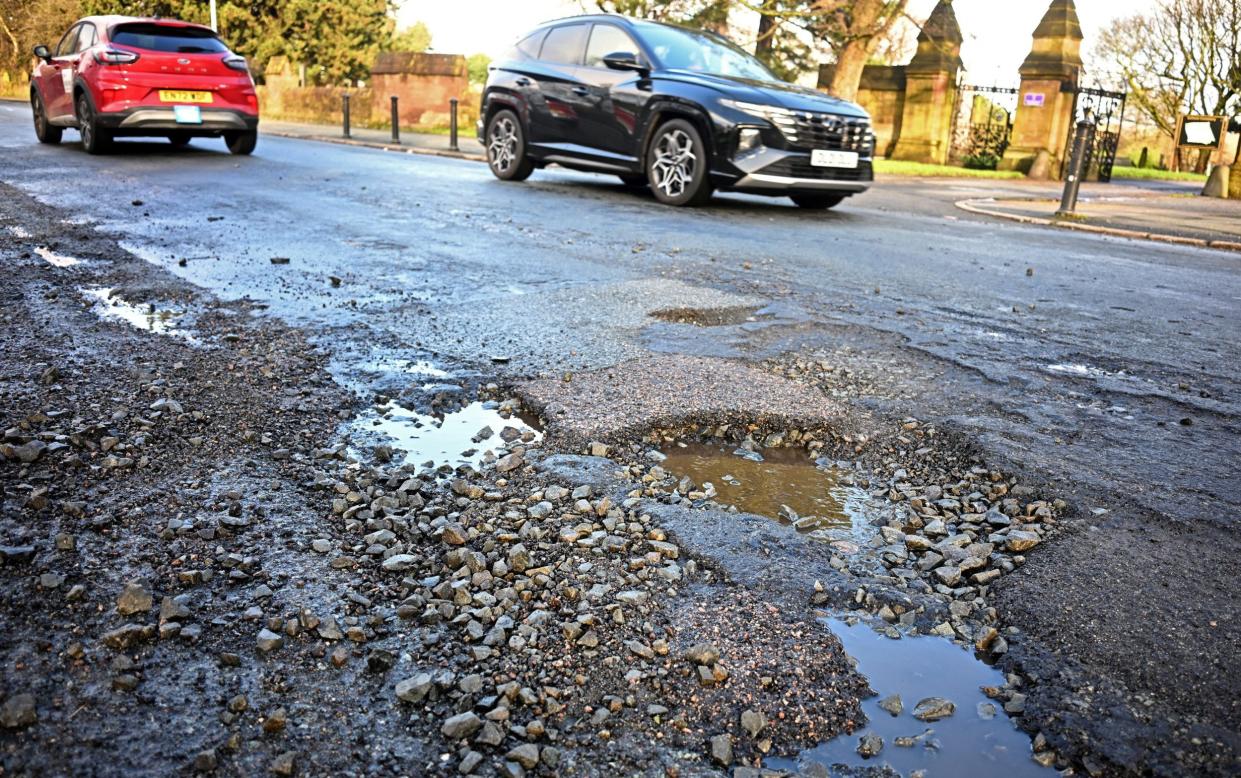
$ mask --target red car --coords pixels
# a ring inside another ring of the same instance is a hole
[[[78,128],[84,148],[91,154],[104,152],[116,136],[166,136],[174,145],[185,145],[192,137],[223,137],[232,154],[251,154],[256,144],[259,115],[256,91],[245,58],[232,53],[209,27],[168,19],[97,15],[75,22],[53,51],[43,44],[33,49],[40,61],[31,76],[31,102],[36,133],[41,143],[58,144],[65,128]]]

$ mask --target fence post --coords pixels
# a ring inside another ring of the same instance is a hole
[[[342,95],[343,132],[343,138],[350,138],[350,96],[348,92]]]
[[[459,151],[458,140],[458,99],[454,97],[450,99],[450,150],[455,151]]]
[[[1085,172],[1088,151],[1093,140],[1095,126],[1092,112],[1087,110],[1082,120],[1077,124],[1060,207],[1056,212],[1056,216],[1071,216],[1075,211],[1081,179]]]
[[[400,143],[399,117],[398,104],[398,97],[394,95],[390,97],[391,107],[391,126],[392,142],[396,144]]]

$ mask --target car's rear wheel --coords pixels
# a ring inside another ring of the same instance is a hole
[[[485,137],[487,142],[486,151],[489,166],[494,175],[501,180],[522,181],[529,177],[533,171],[534,165],[527,153],[523,127],[519,118],[512,110],[502,109],[494,114],[489,121]]]
[[[36,92],[32,92],[31,101],[34,125],[37,139],[42,143],[52,145],[57,144],[62,140],[63,128],[51,125],[48,118],[40,95]]]
[[[790,197],[797,206],[804,209],[819,210],[824,210],[833,208],[843,202],[847,197],[839,195],[795,195]]]
[[[239,132],[226,132],[224,135],[225,142],[230,152],[235,155],[248,155],[252,153],[256,147],[258,134],[256,130],[250,130]]]
[[[85,93],[80,93],[76,99],[76,113],[79,131],[83,148],[90,154],[100,154],[105,152],[111,144],[111,135],[106,129],[99,127],[93,107]]]
[[[171,144],[176,147],[183,147],[189,144],[192,136],[188,133],[182,132],[177,132],[169,135],[168,139]]]
[[[672,119],[661,125],[654,135],[648,155],[647,170],[650,186],[656,198],[664,203],[678,206],[702,204],[709,200],[712,193],[708,178],[708,160],[706,148],[701,136],[693,124],[683,119]]]

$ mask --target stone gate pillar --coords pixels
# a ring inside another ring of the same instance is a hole
[[[946,163],[950,149],[957,90],[957,76],[961,67],[960,51],[962,35],[950,0],[940,0],[919,33],[917,53],[905,68],[905,90],[899,136],[891,155],[892,159],[940,164]]]
[[[1073,0],[1053,0],[1034,33],[1031,51],[1019,69],[1021,80],[1018,102],[1010,143],[999,165],[1000,170],[1017,170],[1028,173],[1035,158],[1042,150],[1050,156],[1050,176],[1059,177],[1066,141],[1073,121],[1074,93],[1082,66],[1080,51],[1083,36]]]

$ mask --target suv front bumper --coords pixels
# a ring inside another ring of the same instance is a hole
[[[766,194],[783,194],[805,192],[835,192],[845,194],[865,192],[873,182],[873,170],[871,157],[860,157],[856,168],[817,167],[810,165],[810,153],[763,146],[753,152],[730,160],[729,180],[719,182],[722,188]]]

